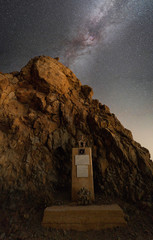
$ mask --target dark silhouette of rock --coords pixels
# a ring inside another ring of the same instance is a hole
[[[72,71],[53,58],[41,56],[32,59],[28,63],[19,73],[5,74],[0,73],[0,186],[1,196],[8,196],[21,195],[28,199],[32,199],[38,202],[50,202],[55,190],[64,187],[70,190],[71,182],[71,155],[72,147],[76,147],[81,135],[88,139],[87,144],[92,147],[93,153],[93,165],[95,190],[105,196],[115,197],[134,202],[139,201],[150,204],[153,200],[153,164],[150,158],[149,151],[133,140],[132,133],[125,128],[121,124],[114,114],[112,114],[107,106],[102,104],[97,100],[92,100],[93,90],[88,86],[82,86],[80,82]]]

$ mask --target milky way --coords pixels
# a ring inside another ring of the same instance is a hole
[[[143,8],[144,4],[143,1],[136,1],[128,0],[124,1],[112,0],[104,0],[102,1],[96,1],[91,11],[87,12],[87,16],[77,30],[76,35],[71,40],[67,40],[66,46],[63,50],[63,56],[65,64],[69,66],[69,65],[74,63],[78,56],[81,56],[89,53],[92,48],[96,47],[101,43],[106,44],[116,39],[119,35],[122,30],[132,21],[143,13]]]

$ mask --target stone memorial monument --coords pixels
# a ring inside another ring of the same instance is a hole
[[[78,194],[81,189],[86,189],[89,193],[90,191],[91,200],[94,201],[94,192],[93,177],[92,158],[92,153],[91,148],[86,146],[86,142],[85,141],[82,136],[82,138],[78,143],[78,147],[72,149],[72,201],[77,201],[78,199]]]
[[[94,200],[93,170],[92,165],[92,153],[91,148],[86,146],[85,140],[82,138],[79,142],[78,147],[72,149],[72,198],[73,204],[64,205],[60,206],[52,206],[48,207],[44,210],[44,214],[42,224],[45,227],[49,227],[57,229],[83,231],[98,230],[120,226],[126,226],[126,222],[124,218],[124,214],[121,208],[117,204],[107,205],[90,205]],[[87,206],[77,206],[79,205],[89,205]]]

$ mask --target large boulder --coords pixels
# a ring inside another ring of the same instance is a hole
[[[130,201],[153,202],[153,164],[148,150],[142,147],[139,143],[135,142],[130,131],[123,127],[114,114],[112,114],[107,106],[102,104],[97,100],[92,100],[93,91],[88,85],[83,86],[72,71],[53,58],[41,56],[33,58],[20,72],[16,72],[9,74],[4,74],[0,73],[0,186],[1,196],[12,196],[15,194],[19,194],[29,199],[37,199],[38,202],[45,201],[50,201],[55,190],[62,188],[69,190],[71,185],[71,155],[72,147],[76,147],[78,141],[82,135],[86,138],[88,146],[92,147],[93,153],[93,164],[95,191],[106,196],[113,196]]]

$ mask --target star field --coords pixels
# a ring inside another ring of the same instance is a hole
[[[20,70],[32,57],[40,55],[48,55],[52,57],[59,56],[61,62],[70,67],[83,84],[88,84],[94,89],[94,97],[110,107],[111,112],[114,112],[124,126],[132,131],[135,140],[143,146],[148,148],[153,158],[153,13],[153,0],[87,0],[29,0],[25,1],[15,0],[0,0],[0,27],[1,31],[0,42],[0,71],[5,72],[10,72],[16,70]]]

